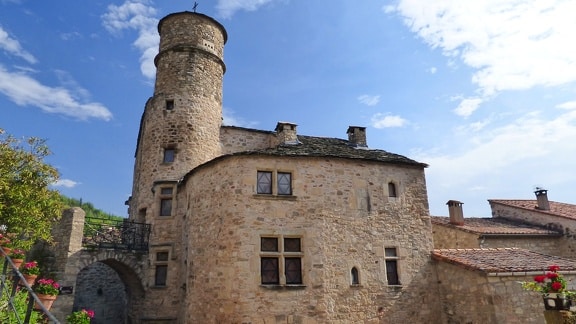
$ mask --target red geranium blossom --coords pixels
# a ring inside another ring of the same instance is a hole
[[[547,278],[552,279],[556,278],[558,277],[558,273],[554,272],[547,272],[546,275]]]
[[[557,265],[552,265],[550,266],[549,266],[548,270],[554,272],[558,271],[561,268]]]
[[[560,282],[552,282],[551,286],[552,290],[557,291],[561,290],[563,287],[562,283]]]
[[[538,275],[534,277],[534,281],[539,282],[537,283],[542,283],[546,280],[547,276],[543,275]]]

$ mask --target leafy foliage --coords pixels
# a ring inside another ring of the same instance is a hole
[[[12,291],[13,283],[11,280],[4,280],[4,292],[0,301],[0,323],[18,323],[16,316],[11,310],[9,304],[10,292]],[[21,322],[25,317],[28,304],[28,291],[24,289],[19,289],[16,293],[12,301],[15,307],[18,318]],[[43,321],[39,312],[32,312],[31,314],[30,323],[42,323]]]
[[[4,130],[0,129],[0,225],[3,225],[8,233],[14,233],[18,235],[19,248],[28,249],[38,240],[51,241],[51,224],[61,217],[63,205],[58,191],[49,189],[49,185],[58,180],[59,174],[55,168],[43,161],[50,153],[45,140],[34,137],[18,139],[10,135],[5,134]]]
[[[86,214],[86,218],[100,218],[117,220],[121,221],[123,218],[103,211],[99,209],[95,208],[93,204],[89,202],[84,202],[81,200],[70,198],[65,196],[61,196],[62,203],[64,204],[66,208],[75,207],[79,207],[83,209]]]
[[[72,324],[90,324],[90,321],[94,316],[95,315],[93,310],[89,310],[83,309],[82,310],[74,312],[66,317],[67,323]]]

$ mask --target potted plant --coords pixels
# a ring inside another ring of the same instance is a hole
[[[37,280],[36,284],[34,287],[34,291],[37,295],[37,296],[41,301],[46,309],[49,310],[56,299],[59,293],[59,289],[60,285],[52,279],[41,278]],[[35,304],[35,309],[40,309],[39,304]]]
[[[15,248],[10,251],[9,256],[10,257],[15,268],[18,269],[23,262],[25,257],[26,251],[22,250],[24,249]]]
[[[37,262],[35,261],[29,261],[31,262],[26,262],[22,267],[21,272],[29,286],[33,285],[37,277],[40,273],[40,269]]]
[[[82,310],[74,312],[67,316],[66,319],[67,323],[72,324],[89,324],[91,320],[94,316],[94,311],[92,310],[82,309]]]
[[[11,241],[5,234],[1,234],[0,232],[0,246],[3,250],[5,254],[9,254],[11,249],[9,245],[11,242]]]
[[[568,281],[558,272],[560,267],[552,264],[544,274],[535,276],[533,281],[529,282],[522,282],[522,287],[527,290],[535,291],[541,293],[544,299],[545,309],[557,310],[566,309],[570,306],[566,297],[568,291],[566,286]]]

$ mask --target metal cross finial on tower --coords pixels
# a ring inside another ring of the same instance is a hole
[[[198,5],[198,3],[197,2],[194,2],[193,9],[193,10],[195,13]]]

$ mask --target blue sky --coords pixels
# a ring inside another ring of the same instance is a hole
[[[298,124],[298,134],[345,138],[348,125],[367,126],[368,146],[405,155],[430,165],[426,172],[431,214],[447,215],[446,201],[453,199],[464,202],[464,216],[491,216],[487,199],[534,199],[533,188],[539,186],[548,189],[550,200],[576,203],[574,194],[576,149],[576,48],[573,44],[576,2],[556,0],[472,1],[427,0],[363,1],[221,0],[199,2],[197,11],[214,17],[226,27],[229,37],[224,53],[227,70],[224,79],[224,123],[272,131],[280,120]],[[139,123],[147,99],[152,95],[155,70],[153,60],[158,46],[157,21],[169,13],[192,10],[193,1],[76,1],[0,0],[0,127],[15,136],[34,136],[47,139],[53,154],[47,160],[62,173],[56,188],[68,196],[92,202],[97,208],[126,217],[124,202],[131,194],[134,154]]]

